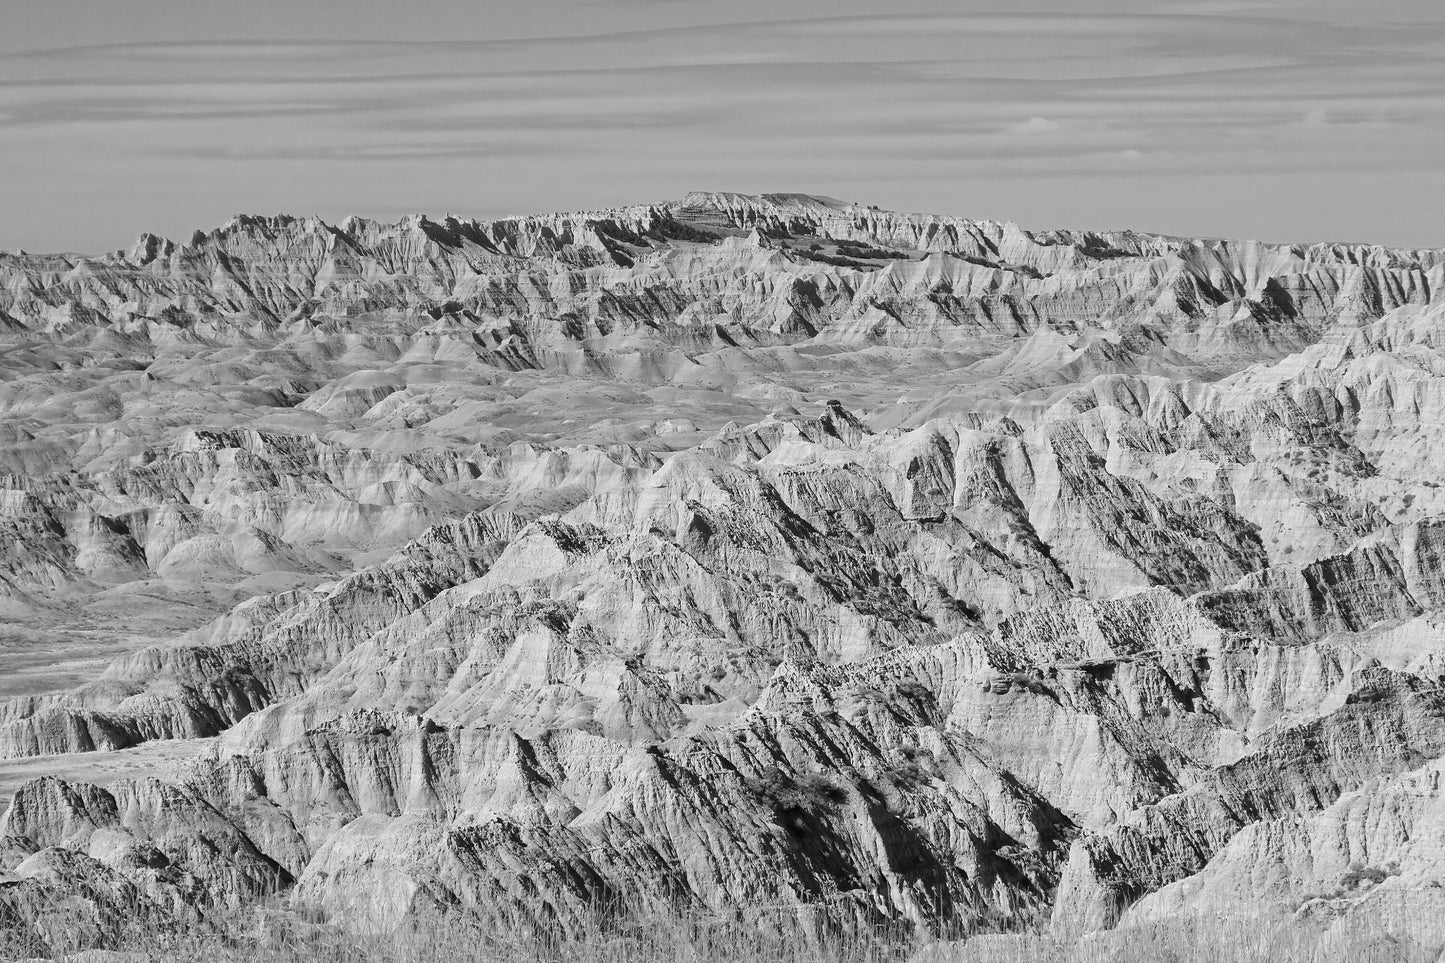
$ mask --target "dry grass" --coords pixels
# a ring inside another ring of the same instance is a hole
[[[603,911],[566,932],[542,932],[522,924],[510,928],[454,917],[416,920],[395,932],[370,936],[307,920],[305,915],[276,904],[256,906],[229,915],[223,922],[194,919],[178,925],[172,916],[163,922],[152,908],[138,902],[124,912],[99,914],[78,900],[21,907],[24,925],[7,929],[0,914],[0,959],[71,959],[97,947],[142,960],[281,963],[562,963],[765,963],[902,963],[916,949],[906,930],[893,924],[868,925],[826,914],[779,910],[756,913],[748,923],[702,914],[678,914],[624,924]]]
[[[519,928],[508,932],[456,918],[419,921],[387,935],[364,936],[312,921],[280,904],[254,906],[229,915],[224,921],[160,925],[153,907],[138,902],[125,912],[101,914],[79,900],[59,900],[40,907],[0,903],[0,959],[70,960],[79,963],[164,960],[203,963],[554,963],[1004,963],[1436,963],[1445,944],[1445,919],[1384,907],[1348,925],[1338,919],[1188,917],[1096,934],[1065,943],[1038,934],[984,935],[971,940],[922,940],[899,927],[861,925],[825,912],[764,911],[748,923],[697,914],[683,914],[623,926],[600,915],[591,925],[565,936]]]

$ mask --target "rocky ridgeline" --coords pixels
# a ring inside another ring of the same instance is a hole
[[[1136,233],[1027,232],[1013,225],[897,213],[798,195],[694,194],[670,205],[491,222],[239,218],[182,246],[146,235],[126,256],[0,258],[6,349],[0,356],[0,593],[10,620],[63,635],[81,623],[115,632],[163,599],[185,615],[114,642],[108,667],[75,686],[0,701],[0,757],[16,759],[215,736],[183,772],[91,785],[47,775],[19,787],[0,826],[1,897],[77,891],[93,901],[143,900],[161,915],[202,913],[276,892],[365,928],[436,910],[566,927],[603,903],[641,912],[812,904],[939,929],[963,921],[1034,920],[1066,935],[1205,910],[1349,918],[1403,898],[1416,914],[1439,913],[1440,760],[1445,757],[1445,491],[1439,482],[1445,385],[1445,252],[1184,240]]]

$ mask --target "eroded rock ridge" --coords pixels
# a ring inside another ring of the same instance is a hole
[[[813,196],[698,193],[669,204],[488,222],[241,217],[181,244],[144,234],[132,250],[102,257],[0,256],[0,601],[12,681],[0,708],[0,758],[17,761],[182,740],[200,748],[182,769],[97,781],[45,775],[17,786],[0,826],[1,903],[19,891],[147,901],[160,913],[201,913],[279,892],[357,926],[388,926],[430,910],[567,925],[598,905],[746,913],[749,907],[816,903],[936,929],[963,920],[1033,919],[1072,934],[1203,908],[1350,916],[1388,899],[1439,912],[1445,744],[1445,301],[1445,251],[1195,240],[1131,232],[1029,232],[1015,225],[890,212]]]

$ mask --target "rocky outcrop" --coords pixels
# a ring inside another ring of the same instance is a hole
[[[824,905],[844,917],[940,930],[1044,919],[1058,938],[1257,899],[1275,909],[1349,920],[1389,894],[1415,899],[1439,872],[1428,842],[1445,748],[1444,495],[1435,462],[1445,380],[1442,252],[1182,240],[1134,233],[1028,232],[1014,225],[890,212],[800,195],[693,194],[667,205],[488,222],[240,217],[183,245],[147,236],[129,254],[93,259],[0,257],[0,311],[13,320],[0,361],[0,599],[40,648],[88,630],[111,646],[107,665],[64,686],[26,685],[0,704],[0,759],[116,749],[150,741],[215,736],[214,747],[172,778],[118,778],[101,788],[48,775],[19,788],[0,825],[0,866],[37,895],[84,884],[96,905],[138,899],[162,914],[202,914],[277,893],[362,929],[438,912],[575,929],[601,904],[637,914]]]

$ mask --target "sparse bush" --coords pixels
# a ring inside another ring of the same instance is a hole
[[[1375,885],[1394,875],[1398,875],[1400,871],[1399,863],[1391,862],[1382,867],[1366,866],[1359,863],[1352,863],[1341,879],[1338,892],[1342,894],[1358,889],[1365,885]]]
[[[995,694],[1006,694],[1013,691],[1025,691],[1040,695],[1047,694],[1049,690],[1041,675],[1035,671],[1016,671],[997,676],[984,685]],[[1088,668],[1088,666],[1080,664],[1080,668]]]
[[[163,323],[182,328],[187,328],[194,324],[195,319],[185,310],[175,305],[168,305],[157,314],[157,319]]]
[[[906,259],[910,256],[907,253],[885,248],[877,247],[861,242],[843,240],[837,242],[838,254],[850,257],[868,259]]]
[[[847,791],[824,773],[806,773],[800,775],[795,782],[797,789],[806,801],[823,806],[836,806],[847,802]]]
[[[932,698],[932,691],[926,686],[918,682],[909,680],[896,683],[892,688],[898,697],[910,700],[925,700]]]

